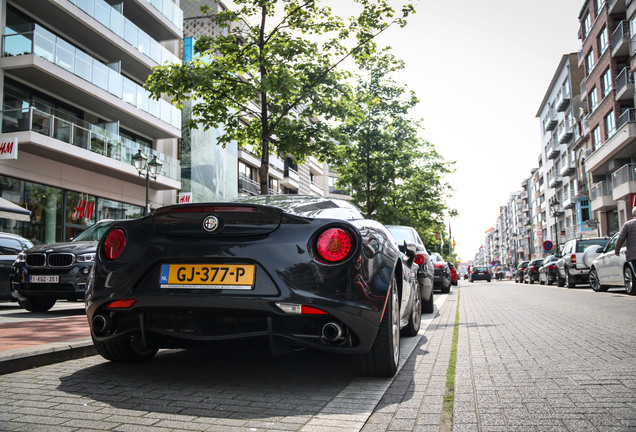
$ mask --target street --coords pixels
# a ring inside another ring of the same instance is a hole
[[[636,339],[633,322],[636,311],[636,299],[619,289],[599,294],[582,285],[574,289],[509,282],[462,282],[447,295],[436,294],[437,314],[424,315],[423,329],[417,338],[402,338],[402,368],[394,380],[355,378],[343,357],[308,350],[272,359],[265,346],[257,343],[228,343],[206,352],[163,350],[150,364],[121,366],[93,356],[0,376],[0,429],[67,431],[102,430],[127,431],[242,430],[264,431],[295,430],[431,431],[448,430],[440,427],[455,318],[459,309],[456,379],[452,431],[636,431]],[[6,319],[6,308],[0,308],[0,321]]]

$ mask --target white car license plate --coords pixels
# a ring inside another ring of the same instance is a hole
[[[59,283],[59,275],[31,275],[30,278],[30,282],[33,283]]]

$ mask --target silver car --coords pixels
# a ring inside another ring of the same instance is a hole
[[[625,288],[628,294],[635,295],[636,291],[634,287],[634,272],[630,263],[626,262],[625,253],[625,247],[622,247],[618,257],[614,252],[618,235],[616,233],[610,240],[605,247],[599,247],[596,251],[600,253],[593,261],[590,268],[589,279],[590,284],[593,290],[597,292],[602,292],[606,291],[611,287],[616,287]]]

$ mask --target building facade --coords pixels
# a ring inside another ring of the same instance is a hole
[[[5,148],[13,150],[0,158],[0,196],[32,212],[29,223],[0,218],[0,230],[18,233],[38,243],[64,241],[101,219],[140,217],[146,206],[146,187],[150,207],[174,203],[180,186],[181,170],[177,143],[181,136],[181,113],[166,100],[153,100],[143,86],[153,66],[180,61],[177,50],[182,39],[182,12],[177,3],[169,1],[128,0],[112,5],[102,0],[0,0],[0,16],[3,39],[3,51],[0,60],[0,96],[3,102],[1,138]],[[132,157],[140,150],[150,158],[155,157],[162,165],[158,176],[147,180],[131,165]]]

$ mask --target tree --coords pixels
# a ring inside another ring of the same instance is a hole
[[[360,62],[376,51],[375,37],[394,24],[404,27],[408,15],[413,12],[412,4],[404,5],[398,13],[390,6],[391,0],[354,0],[361,8],[360,14],[346,23],[318,0],[234,0],[237,10],[217,13],[207,6],[201,8],[222,27],[231,29],[227,35],[200,38],[195,45],[196,59],[181,65],[168,65],[155,68],[145,86],[156,99],[166,93],[179,108],[186,99],[198,100],[192,110],[193,118],[185,127],[224,128],[219,140],[223,146],[234,140],[243,146],[251,146],[261,158],[259,176],[262,194],[268,194],[269,154],[291,155],[300,162],[310,155],[317,155],[321,160],[330,155],[338,138],[334,124],[345,117],[351,106],[347,81],[351,74],[339,67],[348,57]]]
[[[414,226],[431,249],[440,244],[441,240],[437,234],[445,231],[444,216],[449,210],[445,201],[452,190],[443,179],[451,170],[451,164],[445,161],[432,145],[420,137],[421,129],[419,123],[408,118],[409,111],[420,101],[405,86],[397,84],[390,75],[403,68],[403,63],[386,51],[380,55],[363,62],[353,101],[358,108],[353,117],[342,127],[342,133],[350,137],[351,142],[339,146],[338,157],[333,160],[334,169],[340,174],[338,184],[352,195],[353,201],[365,211],[366,215],[384,223]]]

